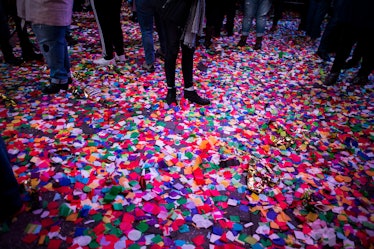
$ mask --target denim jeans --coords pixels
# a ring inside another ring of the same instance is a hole
[[[46,60],[47,64],[50,69],[50,73],[51,83],[58,84],[66,84],[70,75],[70,64],[67,46],[67,43],[65,37],[66,31],[67,33],[68,26],[54,26],[39,24],[33,24],[32,27],[38,41],[40,49]]]
[[[266,25],[266,16],[270,9],[271,5],[271,4],[270,0],[245,0],[244,5],[244,14],[242,26],[242,35],[244,36],[248,36],[254,18],[256,18],[256,36],[261,38],[264,34]]]
[[[154,24],[153,20],[155,19],[157,29],[160,42],[161,50],[162,52],[166,52],[165,36],[165,32],[162,25],[161,26],[161,21],[156,11],[157,7],[158,1],[150,0],[135,0],[136,7],[138,20],[140,27],[142,35],[142,42],[145,54],[145,59],[147,64],[149,65],[153,64],[155,60],[155,56],[153,35],[153,31]]]
[[[6,218],[13,214],[21,208],[22,204],[18,183],[14,175],[9,159],[7,150],[4,141],[0,135],[0,199],[2,203],[0,206],[0,219]]]

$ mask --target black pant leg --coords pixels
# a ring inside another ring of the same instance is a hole
[[[103,55],[105,59],[112,59],[114,56],[113,44],[112,35],[112,29],[111,25],[110,16],[114,14],[112,12],[111,14],[112,5],[113,3],[108,2],[101,0],[93,0],[93,5],[92,7],[97,17],[97,22],[99,29],[102,46],[103,51]]]
[[[118,55],[123,55],[124,53],[124,48],[123,33],[121,23],[121,14],[122,0],[114,0],[114,1],[111,12],[112,12],[111,16],[112,38],[115,51]]]
[[[169,87],[175,87],[175,76],[176,62],[179,51],[180,45],[180,39],[182,34],[182,30],[177,26],[177,24],[171,22],[163,21],[163,26],[165,30],[166,40],[166,51],[165,66],[165,70],[167,85]]]
[[[193,62],[194,48],[190,48],[187,46],[183,44],[181,45],[182,49],[182,68],[184,83],[184,87],[187,88],[193,86]]]

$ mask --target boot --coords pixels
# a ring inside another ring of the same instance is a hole
[[[254,48],[254,50],[260,50],[262,47],[262,42],[263,38],[261,37],[256,37],[256,42]]]
[[[212,44],[212,41],[211,40],[213,36],[213,29],[214,31],[213,27],[209,26],[211,27],[206,27],[205,41],[204,44],[205,48],[209,48]]]
[[[368,84],[369,81],[367,76],[359,75],[358,75],[353,79],[352,83],[355,85],[364,86],[367,84]]]
[[[242,47],[246,45],[246,43],[248,36],[241,36],[240,40],[237,45],[238,47]]]
[[[338,79],[339,75],[339,73],[337,72],[331,72],[326,78],[324,82],[325,85],[330,86],[335,84]]]
[[[64,84],[59,84],[51,83],[47,86],[42,89],[42,92],[46,94],[55,94],[59,92],[61,90],[68,90],[69,85],[72,83],[72,79],[70,76],[68,79],[68,82]]]
[[[184,96],[186,100],[187,98],[190,102],[195,103],[199,105],[208,105],[210,104],[210,100],[209,99],[201,98],[194,89],[193,91],[184,90]]]
[[[176,98],[176,88],[174,87],[175,88],[168,89],[167,95],[165,100],[166,102],[169,106],[173,103],[177,104],[176,105],[178,104]]]

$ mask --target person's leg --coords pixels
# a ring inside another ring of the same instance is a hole
[[[273,3],[274,15],[273,17],[271,30],[274,31],[277,29],[278,23],[279,21],[282,17],[283,10],[284,0],[274,0]]]
[[[154,11],[149,0],[136,0],[136,6],[138,15],[138,19],[142,35],[142,42],[145,54],[146,65],[150,65],[150,66],[154,64],[155,56],[153,36],[153,27]]]
[[[271,4],[270,0],[260,0],[256,14],[256,43],[254,47],[255,50],[261,49],[262,45],[262,39],[264,35],[266,26],[266,17],[270,9],[271,5]]]
[[[117,55],[118,56],[124,55],[124,48],[123,33],[121,25],[121,14],[122,0],[115,0],[111,5],[110,11],[111,15],[110,14],[111,30],[111,34],[114,48]]]
[[[234,0],[226,0],[225,3],[226,22],[226,24],[225,28],[228,36],[232,36],[234,33],[234,24],[236,9],[236,1]]]
[[[308,29],[308,35],[313,39],[320,37],[321,33],[321,25],[325,17],[330,6],[330,2],[328,1],[314,1],[314,9],[313,16],[309,18],[310,24],[309,22]]]
[[[13,49],[9,41],[10,37],[10,33],[9,28],[7,15],[2,1],[0,1],[0,47],[2,51],[4,58],[5,62],[14,65],[19,65],[23,62],[15,57],[13,53]]]
[[[364,85],[368,83],[368,79],[369,75],[373,72],[374,68],[374,48],[373,46],[374,42],[374,38],[372,37],[373,29],[370,33],[367,29],[361,33],[363,34],[361,35],[359,39],[356,48],[360,51],[356,53],[359,53],[362,57],[362,61],[361,66],[356,77],[354,78],[353,83],[359,85]]]
[[[2,202],[2,205],[0,205],[0,220],[8,219],[9,218],[22,208],[22,202],[19,190],[19,186],[17,181],[14,175],[5,144],[2,137],[0,135],[0,194],[0,198]]]
[[[244,14],[242,24],[242,35],[240,40],[238,44],[238,46],[244,46],[248,37],[256,11],[257,7],[258,0],[244,0]]]
[[[47,63],[50,70],[50,79],[51,83],[50,87],[43,89],[43,92],[48,93],[57,93],[61,89],[67,90],[68,86],[68,78],[70,73],[67,68],[69,64],[67,65],[68,61],[67,54],[67,45],[65,37],[67,26],[53,26],[37,24],[33,24],[32,27],[35,34],[39,43],[39,46]]]
[[[335,42],[336,44],[335,32],[336,34],[337,20],[337,16],[335,15],[336,16],[333,15],[328,22],[327,26],[326,26],[324,31],[317,51],[317,55],[322,59],[326,61],[327,61],[331,60],[328,54],[330,51],[330,49]]]
[[[107,2],[100,0],[91,0],[91,3],[98,27],[101,42],[102,48],[102,52],[104,59],[109,63],[96,63],[99,64],[104,64],[102,65],[114,63],[114,59],[113,61],[114,56],[113,43],[111,35],[112,30],[111,24],[109,20],[108,14],[108,12],[110,16],[115,14],[109,12],[111,8],[110,5],[111,3],[108,4]]]

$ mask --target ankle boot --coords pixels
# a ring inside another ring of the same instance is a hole
[[[168,105],[171,105],[173,103],[178,104],[176,98],[176,88],[171,88],[173,89],[168,89],[167,95],[165,100]]]
[[[242,47],[246,45],[246,43],[248,36],[241,36],[240,40],[237,45],[238,47]]]
[[[324,82],[325,85],[329,86],[334,85],[337,81],[339,77],[339,72],[332,72],[328,74]]]
[[[205,41],[204,44],[205,48],[209,48],[212,44],[212,41],[211,40],[213,36],[213,27],[206,27]]]
[[[264,38],[260,37],[256,37],[256,42],[254,48],[254,50],[260,50],[262,47],[262,39]]]
[[[194,89],[193,91],[184,90],[184,96],[186,100],[187,98],[190,102],[195,103],[199,105],[208,105],[210,104],[210,100],[209,99],[201,98]]]

